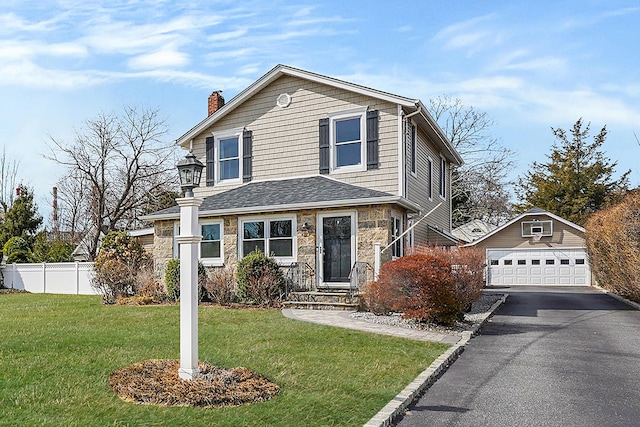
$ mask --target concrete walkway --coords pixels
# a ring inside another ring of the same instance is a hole
[[[415,329],[404,328],[373,323],[351,317],[349,311],[323,310],[287,309],[283,309],[282,312],[285,317],[297,320],[337,327],[352,329],[381,334],[423,341],[428,341],[449,344],[457,344],[462,338],[461,336],[452,334],[445,334]]]

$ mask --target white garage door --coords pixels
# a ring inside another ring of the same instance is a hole
[[[492,285],[542,285],[565,286],[590,286],[591,276],[585,249],[555,249],[518,250],[506,249],[502,250],[494,249],[487,250],[487,284]]]

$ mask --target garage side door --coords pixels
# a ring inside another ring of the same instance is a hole
[[[587,260],[585,249],[564,249],[550,248],[548,249],[522,250],[487,250],[487,284],[492,285],[538,285],[561,286],[589,286],[591,275]]]

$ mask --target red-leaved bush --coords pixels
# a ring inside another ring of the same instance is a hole
[[[430,321],[443,324],[452,324],[461,319],[464,311],[464,307],[458,295],[451,269],[451,264],[442,258],[431,255],[419,254],[400,258],[396,260],[385,263],[382,267],[377,281],[370,283],[365,289],[364,298],[370,310],[377,314],[387,314],[391,312],[403,312],[403,317],[425,322]]]
[[[486,260],[484,251],[473,247],[457,247],[448,249],[441,247],[417,247],[416,252],[443,258],[451,264],[457,294],[466,310],[470,308],[472,303],[480,297],[485,284],[484,270],[486,266]]]
[[[485,257],[483,252],[475,248],[455,248],[449,249],[433,247],[420,247],[415,250],[415,255],[406,256],[384,264],[381,269],[378,280],[367,285],[364,294],[364,299],[369,310],[378,315],[388,314],[392,312],[402,312],[404,317],[432,323],[451,324],[463,319],[463,315],[480,296],[485,283],[484,278]]]

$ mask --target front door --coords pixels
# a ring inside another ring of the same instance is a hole
[[[355,215],[350,213],[343,214],[323,214],[319,216],[319,228],[321,232],[318,233],[319,241],[319,258],[318,266],[321,268],[319,277],[321,286],[335,287],[348,286],[350,281],[349,276],[355,257],[354,249],[355,243]]]

